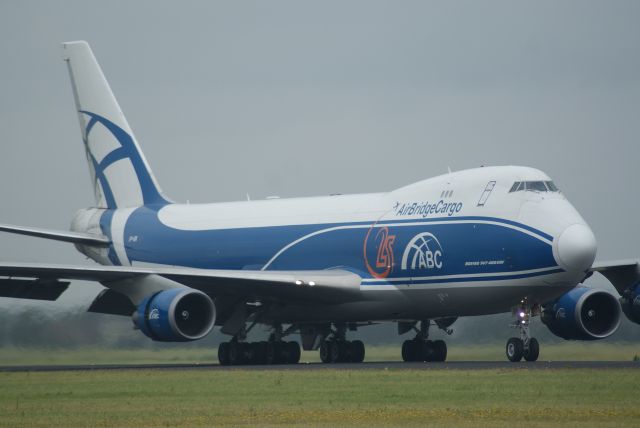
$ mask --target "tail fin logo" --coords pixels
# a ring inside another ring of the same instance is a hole
[[[168,202],[161,194],[132,136],[116,124],[102,116],[88,111],[80,111],[90,118],[84,133],[84,140],[96,180],[102,190],[107,207],[112,209],[138,205],[167,204]],[[100,160],[95,152],[96,148],[91,142],[91,134],[98,124],[104,127],[119,143],[119,147],[112,147],[98,140],[99,150],[104,154]],[[123,160],[130,162],[130,167],[122,168]],[[132,167],[133,173],[129,172]]]

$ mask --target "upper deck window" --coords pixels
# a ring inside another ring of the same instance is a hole
[[[551,181],[524,181],[520,182],[515,182],[511,188],[509,192],[514,192],[526,190],[528,191],[549,192],[559,192],[559,190],[555,184]]]

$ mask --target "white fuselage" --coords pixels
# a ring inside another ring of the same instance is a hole
[[[111,238],[113,245],[108,249],[79,247],[81,251],[103,264],[187,266],[208,269],[239,269],[262,270],[348,269],[362,276],[361,299],[331,306],[285,305],[271,311],[268,316],[275,320],[295,322],[419,319],[505,312],[526,297],[533,303],[543,303],[557,297],[583,280],[595,256],[595,239],[585,221],[560,192],[527,189],[511,191],[517,182],[539,183],[552,181],[546,174],[531,168],[509,166],[480,168],[441,175],[386,193],[269,200],[193,205],[183,204],[112,210],[83,210],[76,216],[71,229],[81,232],[101,230]]]

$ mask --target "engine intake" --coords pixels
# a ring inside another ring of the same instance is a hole
[[[544,306],[541,319],[553,334],[567,340],[596,340],[606,338],[615,332],[619,328],[621,307],[616,296],[606,291],[582,287],[573,289],[553,302]]]
[[[197,290],[180,288],[176,288],[159,292],[148,297],[141,302],[133,316],[134,324],[147,336],[156,341],[177,342],[198,340],[206,336],[213,328],[216,317],[215,305],[207,295]]]

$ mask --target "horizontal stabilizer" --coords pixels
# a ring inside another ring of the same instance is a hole
[[[30,236],[84,245],[101,246],[107,246],[110,244],[110,240],[106,237],[86,233],[59,231],[38,228],[17,226],[4,224],[0,224],[0,232],[5,232]]]

